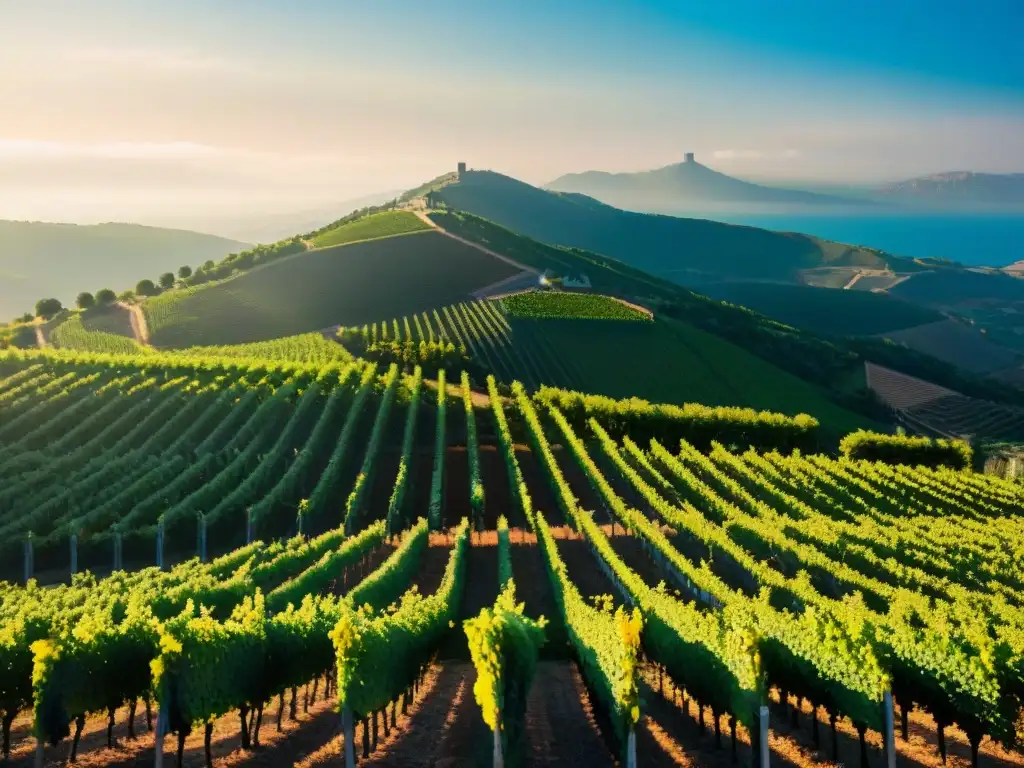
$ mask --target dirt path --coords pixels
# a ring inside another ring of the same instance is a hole
[[[856,272],[850,280],[843,286],[843,290],[849,290],[853,288],[856,283],[860,280],[863,275],[863,272]]]
[[[493,298],[498,298],[524,292],[535,287],[536,283],[536,272],[522,272],[478,289],[472,294],[474,299],[481,300]],[[527,283],[528,287],[521,290],[513,290],[509,286],[519,286],[520,283]]]
[[[362,766],[417,768],[456,768],[490,765],[490,734],[483,721],[473,696],[472,688],[476,678],[475,668],[469,663],[445,663],[436,669],[436,677],[432,688],[401,730],[392,732],[392,738],[384,743]]]
[[[150,338],[145,315],[141,307],[137,304],[130,304],[126,302],[118,302],[117,305],[128,312],[133,335],[137,343],[144,346],[150,346]]]
[[[415,215],[432,228],[448,237],[517,268],[524,272],[534,274],[540,273],[534,268],[491,250],[479,244],[461,237],[450,232],[441,227],[429,217],[426,211],[418,209],[410,209]]]
[[[568,766],[577,765],[594,767],[605,766],[610,768],[614,763],[595,722],[584,685],[575,664],[568,661],[543,661],[538,663],[528,699],[526,715],[524,763],[531,766]]]

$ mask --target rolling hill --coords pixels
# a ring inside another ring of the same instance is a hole
[[[863,200],[855,200],[792,189],[778,188],[751,183],[721,173],[693,160],[691,155],[686,161],[647,171],[627,173],[611,173],[600,171],[589,171],[564,175],[546,185],[549,190],[584,194],[615,206],[632,210],[650,210],[675,204],[732,203],[778,205],[805,205],[816,206],[865,204]]]
[[[80,291],[95,291],[105,286],[118,291],[134,286],[142,278],[156,279],[162,272],[173,271],[183,265],[195,266],[211,259],[218,259],[231,252],[247,248],[246,244],[232,240],[185,230],[164,229],[131,224],[112,223],[87,226],[36,222],[0,221],[0,317],[9,317],[31,310],[38,298],[55,297],[68,305]]]
[[[800,270],[826,266],[841,266],[886,269],[894,264],[902,266],[905,261],[876,250],[841,244],[795,233],[781,233],[750,227],[724,224],[711,221],[630,212],[609,206],[585,195],[547,191],[490,171],[467,171],[455,181],[430,192],[429,200],[491,220],[515,231],[547,243],[573,247],[611,256],[645,271],[678,279],[688,274],[711,274],[741,279],[771,279],[797,282]]]
[[[226,279],[174,291],[146,300],[143,306],[154,345],[172,347],[230,344],[259,341],[324,329],[332,326],[361,324],[381,317],[419,311],[459,300],[476,289],[512,276],[520,271],[507,262],[487,256],[478,249],[433,230],[410,212],[386,212],[350,222],[320,235],[321,241],[332,245],[285,257]]]
[[[708,284],[700,289],[703,294],[749,308],[794,327],[829,336],[873,335],[896,331],[942,320],[942,316],[934,310],[881,293],[772,283],[744,282],[723,282]]]
[[[816,334],[780,323],[750,310],[707,298],[619,259],[578,248],[549,246],[470,213],[446,207],[429,211],[391,210],[346,217],[337,225],[295,240],[303,249],[256,261],[246,269],[223,270],[232,276],[171,290],[142,302],[152,344],[158,347],[179,349],[266,341],[422,313],[501,292],[500,285],[536,282],[536,273],[548,270],[560,276],[587,274],[594,291],[650,308],[661,321],[673,321],[699,333],[704,357],[711,359],[714,344],[751,355],[778,373],[771,378],[811,387],[801,397],[835,406],[837,414],[825,420],[848,425],[860,417],[885,421],[886,415],[866,393],[862,362],[869,360],[958,390],[970,396],[1016,404],[1024,400],[1020,390],[1006,384],[984,380],[910,349],[874,339],[828,341]],[[575,353],[571,342],[555,347],[556,330],[531,328],[523,321],[521,334],[532,349],[546,348],[550,358],[568,362]],[[114,349],[113,339],[99,336],[95,322],[84,322],[81,329],[68,325],[59,344],[94,349]],[[651,399],[675,402],[709,395],[685,394],[686,368],[697,365],[692,360],[664,380],[670,391],[650,392]],[[507,180],[510,184],[546,199],[562,200],[585,209],[616,211],[586,197],[557,195]],[[608,391],[618,393],[614,355],[606,355]],[[635,376],[659,378],[647,361],[630,362]],[[592,381],[583,378],[586,388],[605,388],[596,372]],[[535,372],[527,380],[545,384],[544,377]],[[657,325],[662,343],[669,338],[663,325]],[[658,344],[638,345],[652,355]],[[461,181],[442,188],[441,192],[463,187]],[[749,396],[744,402],[768,408]],[[439,193],[436,188],[428,193],[436,203]],[[723,358],[735,359],[738,355],[722,351]],[[494,201],[489,189],[480,199]],[[315,241],[333,244],[318,249]]]

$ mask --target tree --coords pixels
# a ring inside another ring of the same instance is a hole
[[[138,282],[135,289],[135,294],[142,296],[152,296],[157,294],[157,289],[152,280],[144,279]]]
[[[177,274],[179,279],[184,280],[188,278],[192,275],[192,269],[188,265],[179,267]]]
[[[207,260],[203,265],[203,269],[207,271],[213,270],[216,266],[214,260]]]
[[[129,289],[124,291],[116,297],[121,301],[128,302],[135,300],[135,292]]]
[[[34,316],[31,312],[26,312],[17,319],[19,321],[22,323],[28,323],[33,322]]]
[[[47,298],[38,300],[35,306],[36,316],[41,317],[47,320],[51,318],[63,309],[62,303],[58,299],[52,298]]]
[[[86,310],[92,308],[96,302],[93,294],[86,292],[80,292],[76,298],[76,305],[79,309]]]
[[[173,287],[175,282],[175,278],[174,273],[168,272],[160,275],[159,280],[160,286],[164,289],[169,289]]]
[[[21,326],[13,333],[10,339],[10,345],[17,348],[26,349],[32,348],[37,346],[37,340],[36,335],[33,329],[26,326]]]
[[[98,305],[103,306],[108,306],[117,300],[117,296],[114,291],[108,288],[98,290],[95,296],[95,300]]]

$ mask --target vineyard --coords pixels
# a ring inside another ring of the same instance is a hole
[[[952,390],[870,363],[865,367],[868,386],[913,428],[927,433],[992,441],[1018,441],[1024,438],[1024,409],[1017,407],[964,396]]]
[[[553,319],[610,320],[642,322],[652,320],[651,315],[622,301],[607,296],[583,293],[572,293],[561,291],[530,291],[507,296],[501,300],[508,315],[519,317]]]
[[[89,352],[132,355],[145,353],[147,349],[138,344],[133,338],[130,323],[124,328],[118,317],[122,311],[110,310],[102,314],[96,313],[74,313],[54,328],[50,334],[50,342],[60,348]],[[123,311],[124,318],[127,323],[127,311]],[[102,322],[109,319],[114,322]]]
[[[320,233],[313,240],[313,245],[318,248],[331,247],[360,241],[413,233],[430,229],[429,225],[410,212],[404,211],[388,211],[367,216]]]
[[[253,342],[312,332],[338,325],[360,324],[384,317],[402,315],[456,302],[477,289],[516,274],[516,269],[502,260],[483,256],[480,251],[437,232],[422,231],[414,235],[386,237],[313,250],[282,259],[220,281],[165,293],[142,303],[153,345],[160,347],[212,346]]]
[[[358,355],[387,361],[434,362],[434,368],[441,367],[458,376],[460,367],[472,361],[473,379],[482,384],[488,374],[493,374],[502,382],[522,381],[533,390],[544,384],[573,387],[582,382],[568,373],[543,336],[519,338],[499,302],[484,300],[462,302],[423,312],[360,326],[340,328],[337,335],[342,344]]]
[[[818,427],[813,419],[731,408],[669,407],[496,382],[474,387],[468,374],[321,356],[313,338],[281,341],[302,363],[257,358],[279,347],[128,356],[45,350],[0,352],[0,621],[0,704],[5,758],[13,765],[150,763],[158,754],[171,765],[490,765],[495,751],[510,765],[720,765],[768,760],[780,764],[1024,764],[1014,746],[1024,725],[1024,594],[1022,486],[992,476],[831,457],[798,450]],[[476,322],[500,336],[502,314],[486,302],[432,315],[390,323],[386,335],[418,343]]]

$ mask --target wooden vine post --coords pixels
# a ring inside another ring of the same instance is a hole
[[[346,706],[342,708],[342,725],[344,745],[345,768],[355,768],[356,763],[355,752],[354,720],[352,711],[350,707]]]
[[[895,733],[894,730],[894,714],[893,701],[891,691],[886,691],[883,698],[884,732],[884,747],[887,768],[895,768],[896,764]]]

